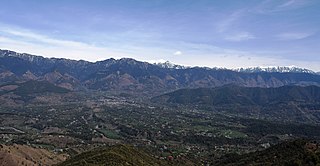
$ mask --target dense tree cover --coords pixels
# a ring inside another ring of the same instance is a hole
[[[217,106],[222,105],[242,105],[240,106],[257,105],[263,106],[267,105],[291,102],[320,102],[320,87],[314,86],[300,87],[302,86],[284,86],[277,88],[269,88],[247,87],[242,87],[234,85],[228,85],[223,87],[211,88],[183,89],[179,90],[157,97],[153,98],[153,101],[164,101],[170,103],[174,103],[192,105],[194,104],[211,105]]]
[[[251,166],[260,165],[272,165],[295,166],[311,166],[320,165],[320,153],[319,144],[314,143],[306,140],[296,140],[294,141],[284,142],[280,144],[276,145],[265,150],[251,153],[242,155],[230,154],[226,155],[220,159],[215,161],[214,164],[218,165],[233,166],[240,166],[253,165]]]

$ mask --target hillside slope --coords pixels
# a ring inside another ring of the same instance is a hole
[[[251,153],[242,155],[228,155],[215,162],[215,165],[228,166],[245,166],[249,165],[254,166],[263,165],[272,166],[270,165],[286,166],[290,166],[295,165],[300,166],[309,166],[316,165],[320,164],[320,149],[319,144],[314,143],[304,140],[295,140],[297,141],[285,142],[271,147],[265,150]]]
[[[106,165],[111,166],[154,166],[167,165],[168,163],[159,160],[154,158],[143,152],[136,149],[131,146],[125,145],[117,145],[115,146],[102,148],[82,153],[58,165],[61,166],[85,166],[89,165],[94,166],[102,166]]]
[[[320,87],[314,86],[300,87],[302,86],[286,86],[275,88],[241,87],[233,85],[226,86],[215,88],[208,88],[186,89],[182,89],[153,98],[153,101],[158,101],[170,103],[187,104],[193,104],[216,105],[223,105],[228,104],[245,106],[246,105],[266,105],[278,103],[299,102],[311,102],[316,103],[320,102]]]
[[[0,166],[22,166],[26,165],[30,166],[41,165],[53,165],[65,160],[67,156],[63,154],[56,154],[49,151],[45,149],[35,148],[29,146],[23,145],[19,145],[15,144],[10,146],[6,145],[0,145]]]

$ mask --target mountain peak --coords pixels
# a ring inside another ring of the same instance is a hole
[[[164,61],[166,62],[161,62],[153,63],[153,64],[163,68],[176,69],[184,69],[188,68],[188,67],[180,65],[175,65],[177,64],[172,63],[169,61]]]
[[[251,73],[255,73],[266,72],[271,73],[269,72],[286,73],[306,73],[315,74],[317,73],[313,71],[305,68],[301,68],[294,66],[270,66],[268,67],[259,67],[241,68],[236,69],[234,70],[238,72]]]

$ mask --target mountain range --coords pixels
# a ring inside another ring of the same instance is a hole
[[[265,72],[273,72],[284,73],[288,72],[295,73],[303,73],[320,74],[311,70],[303,68],[299,68],[294,66],[284,67],[276,66],[278,67],[260,67],[242,68],[236,69],[235,71],[250,73]]]
[[[227,69],[196,67],[185,67],[171,64],[167,62],[163,64],[152,64],[128,58],[116,59],[107,59],[103,61],[93,62],[53,58],[46,58],[39,56],[5,50],[0,50],[0,83],[4,84],[9,82],[35,80],[42,81],[46,81],[55,85],[61,87],[71,90],[100,90],[120,93],[122,92],[140,94],[151,96],[157,95],[183,88],[217,87],[229,84],[250,87],[278,87],[286,85],[320,85],[320,75],[309,70],[296,68],[289,70],[289,68],[278,68],[270,70],[258,70],[244,69],[235,71]]]

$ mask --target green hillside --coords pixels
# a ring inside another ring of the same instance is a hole
[[[270,165],[285,166],[316,166],[320,165],[320,153],[319,144],[314,143],[304,140],[294,140],[296,141],[286,142],[276,145],[265,150],[247,154],[243,155],[229,155],[225,156],[221,159],[214,163],[214,165],[229,166],[245,166],[249,165],[254,166],[263,165],[272,166]]]
[[[13,93],[21,96],[28,95],[43,93],[65,93],[70,92],[70,90],[60,87],[56,86],[53,84],[46,81],[39,81],[32,80],[28,81],[20,83],[12,82],[14,83],[8,83],[0,86],[1,89],[1,87],[12,86],[16,86],[18,87],[12,90],[4,90],[0,93],[3,94],[12,92]]]
[[[175,91],[171,93],[165,94],[161,96],[153,98],[153,101],[157,101],[170,103],[187,104],[193,104],[216,105],[236,104],[241,105],[265,105],[277,103],[296,101],[299,102],[320,102],[320,87],[314,86],[300,87],[302,86],[285,86],[277,88],[260,88],[242,87],[231,85],[215,88],[207,88],[187,89],[183,89]]]
[[[104,165],[111,166],[152,166],[169,165],[165,161],[161,161],[157,159],[152,157],[145,153],[131,146],[125,145],[117,145],[115,146],[107,147],[94,150],[82,153],[60,164],[59,166],[89,166],[87,165],[94,166],[106,166]]]
[[[44,81],[28,81],[17,85],[19,86],[18,88],[14,90],[14,93],[20,95],[30,94],[43,93],[66,93],[70,91],[66,89],[61,87],[56,86],[48,82]]]

